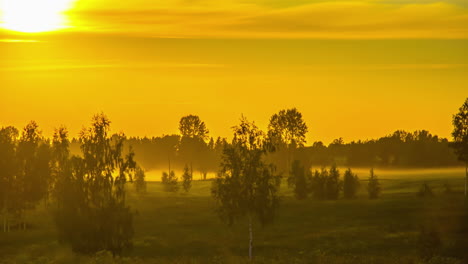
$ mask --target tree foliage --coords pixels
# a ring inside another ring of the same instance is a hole
[[[282,110],[272,116],[269,123],[268,128],[269,137],[276,140],[276,142],[289,148],[303,147],[306,141],[305,135],[308,131],[308,127],[304,121],[302,115],[296,108],[291,108],[293,109]]]
[[[218,204],[217,211],[222,219],[230,225],[240,218],[245,216],[249,219],[250,241],[249,254],[251,257],[252,239],[252,222],[253,218],[257,218],[262,225],[269,223],[274,219],[275,213],[279,205],[279,198],[278,194],[280,182],[280,175],[276,174],[273,165],[264,163],[264,156],[268,148],[266,139],[264,134],[255,124],[250,122],[243,117],[239,125],[233,128],[234,132],[234,136],[231,144],[225,145],[222,158],[221,169],[217,178],[213,181],[212,190],[212,195]]]
[[[178,179],[176,176],[174,171],[172,169],[169,173],[167,172],[163,172],[161,180],[164,187],[164,190],[168,192],[177,192],[179,189],[178,183]]]
[[[183,137],[194,138],[198,138],[204,140],[206,140],[208,137],[209,130],[207,129],[205,124],[198,116],[194,115],[189,115],[181,118],[179,124],[179,130],[182,136]]]
[[[453,116],[453,124],[454,128],[452,134],[454,141],[452,145],[459,159],[468,163],[468,97],[464,103],[459,109],[459,112]]]
[[[146,178],[145,171],[144,169],[138,166],[136,169],[134,180],[135,191],[140,194],[142,194],[146,193],[147,189],[147,184],[145,178]]]
[[[184,170],[182,177],[182,185],[185,192],[189,192],[192,186],[192,181],[193,177],[192,172],[188,166],[189,165],[185,165]]]
[[[343,194],[345,199],[351,199],[356,198],[357,192],[359,188],[360,185],[358,176],[352,172],[352,171],[349,167],[345,172],[343,180]]]
[[[335,164],[330,168],[326,182],[326,193],[327,199],[332,200],[337,200],[342,189],[342,182],[340,179],[340,173]]]
[[[126,155],[124,151],[124,134],[109,135],[111,121],[103,114],[93,116],[91,127],[83,130],[80,134],[82,157],[72,156],[68,161],[69,170],[64,171],[58,187],[57,197],[59,201],[55,217],[61,240],[70,244],[73,250],[82,253],[94,253],[105,249],[119,255],[125,249],[131,247],[133,234],[132,215],[129,208],[126,204],[125,185],[128,179],[132,180],[136,165],[133,159],[134,154],[130,149]],[[57,136],[56,146],[66,146],[66,137]],[[55,151],[59,153],[63,151]]]
[[[299,160],[294,160],[291,167],[291,171],[288,178],[288,185],[294,188],[294,194],[296,198],[300,200],[305,199],[306,199],[310,190],[309,185],[310,180],[311,182],[311,177],[312,177],[309,171],[310,170],[306,170]]]
[[[381,192],[381,188],[380,183],[378,179],[377,175],[374,174],[374,170],[372,168],[370,171],[370,175],[368,180],[368,184],[367,188],[369,197],[371,199],[375,199],[379,198]]]

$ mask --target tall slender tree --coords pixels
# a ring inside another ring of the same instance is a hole
[[[243,217],[247,217],[249,228],[249,258],[252,259],[253,239],[253,221],[256,217],[263,226],[274,219],[275,213],[279,205],[279,198],[278,194],[280,182],[280,175],[276,175],[273,165],[264,163],[264,156],[269,148],[265,139],[265,134],[253,123],[249,122],[246,118],[242,117],[240,124],[233,128],[234,132],[234,136],[231,144],[226,144],[223,153],[220,173],[217,178],[213,181],[212,194],[218,205],[217,211],[222,219],[231,225],[237,220]]]

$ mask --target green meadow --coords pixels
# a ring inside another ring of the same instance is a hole
[[[282,202],[274,223],[265,227],[254,226],[254,263],[465,263],[458,257],[463,251],[458,242],[463,234],[459,232],[467,218],[464,214],[464,169],[440,169],[438,170],[376,171],[383,189],[381,198],[377,200],[367,200],[366,186],[367,170],[356,170],[361,181],[358,198],[352,200],[320,201],[311,198],[296,200],[284,181],[281,187]],[[229,227],[221,221],[215,211],[216,205],[210,194],[211,180],[202,181],[194,180],[191,192],[166,193],[160,182],[148,182],[146,194],[137,195],[129,185],[128,202],[134,213],[134,232],[133,248],[117,259],[105,251],[92,256],[74,255],[68,246],[58,241],[52,216],[53,204],[40,206],[27,214],[28,227],[26,231],[13,230],[9,233],[0,233],[0,263],[248,263],[248,223],[240,221]],[[427,259],[421,256],[421,233],[423,229],[435,230],[441,243],[437,248],[434,257]],[[424,182],[434,191],[434,197],[420,197],[416,194]],[[453,189],[451,193],[444,192],[446,183]]]

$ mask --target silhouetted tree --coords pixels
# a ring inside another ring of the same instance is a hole
[[[334,200],[338,199],[339,197],[340,192],[342,188],[342,182],[340,179],[340,175],[339,171],[336,166],[337,165],[332,165],[332,167],[330,168],[326,182],[326,195],[327,199]]]
[[[379,198],[381,191],[381,189],[379,181],[377,177],[374,173],[374,171],[372,168],[370,171],[370,175],[368,181],[368,190],[369,198],[371,199],[375,199]]]
[[[359,183],[359,179],[357,175],[353,174],[352,170],[349,168],[345,171],[343,183],[343,188],[344,198],[347,199],[351,199],[356,198],[356,195],[360,184]]]
[[[306,133],[308,132],[308,128],[306,124],[303,119],[302,114],[295,108],[291,108],[293,109],[282,110],[272,116],[270,119],[268,127],[268,136],[269,138],[279,150],[285,149],[287,153],[286,166],[286,170],[290,170],[290,161],[292,157],[294,150],[299,147],[303,147],[306,142]]]
[[[311,189],[313,197],[320,200],[323,200],[327,198],[326,193],[327,193],[326,186],[327,188],[328,171],[324,168],[322,168],[320,172],[317,170],[315,170],[314,175],[312,178],[311,183]]]
[[[177,192],[179,188],[178,183],[178,179],[175,175],[175,173],[172,169],[170,172],[171,173],[163,172],[161,180],[164,187],[164,190],[168,192]]]
[[[468,97],[460,108],[459,107],[459,112],[453,116],[453,124],[454,128],[452,134],[454,141],[451,145],[454,149],[457,156],[459,160],[465,162],[465,197],[467,197],[468,172]]]
[[[308,193],[310,184],[309,183],[310,176],[305,169],[301,164],[299,160],[295,160],[292,164],[291,171],[288,178],[288,184],[292,187],[294,188],[294,193],[296,198],[300,200],[307,198]]]
[[[16,180],[19,188],[16,190],[19,197],[17,209],[17,213],[22,216],[26,209],[32,209],[46,196],[48,189],[50,170],[49,164],[51,156],[49,143],[43,138],[36,122],[32,121],[23,129],[18,145],[17,150],[18,173]],[[23,222],[23,228],[26,227],[25,222]]]
[[[125,186],[127,178],[131,179],[136,169],[136,164],[133,159],[134,155],[131,148],[125,156],[123,143],[125,138],[123,134],[109,136],[110,126],[110,121],[103,113],[93,116],[91,127],[82,131],[79,138],[81,145],[82,157],[72,157],[70,161],[71,173],[66,173],[59,194],[61,204],[58,208],[56,215],[56,221],[61,240],[71,244],[73,250],[82,253],[92,253],[107,249],[114,254],[119,254],[125,249],[131,247],[133,234],[132,215],[129,208],[126,204]]]
[[[247,215],[249,226],[249,258],[252,259],[253,235],[252,221],[256,216],[262,225],[264,225],[272,221],[279,204],[279,199],[278,194],[280,182],[280,176],[275,174],[274,167],[270,164],[266,164],[263,159],[269,147],[264,134],[255,124],[250,122],[243,117],[239,125],[234,128],[234,136],[231,144],[226,144],[223,153],[220,173],[213,182],[212,190],[212,194],[218,205],[217,211],[222,219],[231,225],[237,219]]]
[[[147,189],[147,184],[145,178],[146,177],[144,169],[138,166],[136,169],[135,173],[134,180],[135,191],[140,194],[142,194],[146,193]]]
[[[183,137],[194,138],[198,138],[204,140],[208,139],[208,134],[209,132],[204,122],[200,120],[199,116],[193,115],[190,115],[182,117],[179,123],[179,129],[182,136]]]
[[[17,138],[19,134],[18,130],[13,127],[7,127],[0,129],[0,211],[3,217],[3,232],[8,232],[10,229],[9,216],[15,211],[16,211],[19,204],[19,183],[16,177],[18,171],[16,160],[16,154]]]
[[[193,176],[191,171],[187,164],[186,166],[185,164],[184,171],[182,177],[182,184],[185,191],[186,192],[188,192],[191,188],[192,184],[192,180]]]

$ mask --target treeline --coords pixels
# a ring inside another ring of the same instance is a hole
[[[304,146],[289,150],[285,148],[268,155],[267,159],[275,163],[279,170],[286,172],[288,167],[288,161],[299,159],[305,166],[317,168],[335,164],[344,167],[351,167],[404,168],[424,168],[460,166],[464,165],[457,158],[447,139],[436,136],[425,130],[410,132],[398,130],[392,134],[378,139],[346,143],[341,139],[336,139],[327,146],[321,142],[315,142],[310,146]],[[209,172],[217,172],[221,159],[222,151],[228,139],[219,137],[215,138],[211,137],[205,141],[199,138],[185,137],[181,135],[166,135],[160,137],[146,138],[131,137],[125,139],[125,145],[133,147],[136,161],[147,170],[166,170],[168,166],[180,171],[188,164],[192,166],[194,172],[204,175]],[[79,140],[72,140],[71,144],[72,151],[79,151]]]

